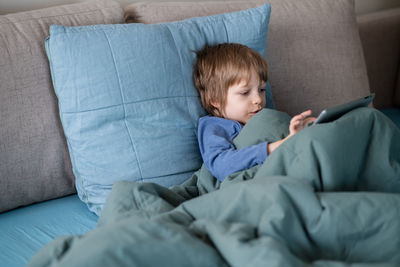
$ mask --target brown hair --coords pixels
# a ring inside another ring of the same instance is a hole
[[[225,43],[212,46],[206,46],[197,52],[197,60],[194,66],[194,70],[193,75],[194,83],[200,95],[202,105],[207,112],[211,115],[221,117],[220,110],[212,103],[218,103],[221,109],[225,108],[227,92],[230,86],[240,83],[242,80],[249,81],[252,73],[257,73],[259,78],[260,82],[268,82],[268,67],[267,63],[259,53],[244,45],[233,43]]]

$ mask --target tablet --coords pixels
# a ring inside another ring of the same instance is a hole
[[[371,102],[374,98],[375,96],[374,92],[368,96],[360,98],[344,104],[323,110],[316,119],[313,124],[329,122],[335,120],[351,110],[361,107],[367,107]]]

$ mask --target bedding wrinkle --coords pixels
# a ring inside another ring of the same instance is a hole
[[[221,22],[223,23],[226,35],[226,39],[227,37],[226,42],[229,43],[230,43],[230,40],[226,24],[224,20]]]
[[[119,104],[102,107],[91,109],[82,110],[74,111],[64,111],[63,114],[75,114],[87,112],[90,112],[112,108],[125,105],[129,105],[139,103],[146,102],[150,102],[156,100],[164,99],[183,98],[198,98],[198,96],[180,96],[176,95],[178,96],[171,96],[152,98],[148,98],[144,100],[138,101],[132,101],[126,102],[123,104]]]
[[[324,188],[324,182],[322,178],[320,177],[323,177],[322,170],[322,164],[320,160],[320,157],[317,156],[317,152],[316,151],[318,148],[319,144],[317,140],[312,139],[310,142],[310,148],[311,146],[310,152],[313,157],[316,161],[314,162],[314,166],[316,169],[316,173],[318,181],[317,185],[313,183],[315,186],[314,190],[317,191],[321,192],[325,191]]]
[[[308,183],[286,175],[284,179],[276,177],[271,183],[274,187],[269,186],[267,194],[273,194],[271,198],[275,199],[276,204],[273,203],[271,209],[265,212],[265,220],[264,224],[260,224],[261,233],[269,235],[282,242],[288,244],[289,250],[300,258],[308,260],[312,258],[313,253],[317,248],[313,239],[308,231],[310,225],[309,221],[320,214],[320,210],[319,202],[314,193],[311,187]],[[306,201],[311,207],[306,208],[302,203]],[[308,247],[304,244],[310,244],[313,249],[301,249]],[[293,184],[290,181],[296,179]]]
[[[369,150],[373,149],[368,145],[371,143],[372,138],[376,138],[378,137],[374,136],[373,128],[377,126],[375,122],[375,119],[379,119],[377,118],[375,113],[372,114],[368,116],[372,116],[371,115],[375,118],[371,118],[371,120],[367,120],[368,126],[367,124],[368,129],[368,133],[366,142],[364,143],[365,145],[364,147],[360,147],[358,148],[363,150],[361,153],[366,155],[374,152]],[[370,163],[371,162],[368,162],[369,157],[364,157],[359,165],[358,171],[357,173],[357,177],[360,177],[361,180],[364,179],[363,175],[363,171],[367,168]],[[355,127],[358,127],[362,126],[362,120],[360,125],[355,124]],[[356,191],[357,189],[357,184],[354,186]]]
[[[135,251],[141,250],[129,263],[148,262],[154,258],[154,251],[145,249],[157,247],[157,257],[170,257],[179,262],[178,266],[187,266],[187,254],[191,259],[211,252],[214,258],[201,257],[202,264],[192,266],[223,266],[222,261],[230,266],[246,266],[250,263],[255,266],[328,266],[333,262],[340,267],[355,263],[365,267],[370,263],[380,263],[384,266],[397,266],[400,262],[400,219],[400,208],[400,185],[385,191],[396,191],[396,194],[385,192],[352,191],[341,192],[343,180],[350,179],[356,182],[358,177],[344,177],[340,171],[344,159],[331,154],[347,154],[356,157],[372,157],[370,161],[386,166],[387,157],[379,158],[378,148],[393,146],[398,146],[400,138],[377,138],[382,130],[394,131],[391,124],[375,125],[369,155],[359,148],[358,141],[365,142],[369,133],[365,127],[354,127],[355,120],[364,120],[366,125],[370,125],[368,112],[359,111],[346,118],[339,119],[336,124],[325,124],[296,135],[270,155],[270,159],[259,167],[236,173],[220,184],[215,183],[216,179],[203,167],[189,180],[173,190],[149,183],[116,182],[99,221],[107,221],[107,228],[114,230],[123,237],[115,236],[121,248],[130,249],[134,243]],[[115,246],[100,229],[89,238],[72,237],[83,247],[90,247],[100,242],[111,252]],[[102,257],[97,250],[91,254],[67,253],[76,247],[75,243],[64,252],[63,257],[76,261]],[[250,132],[244,130],[253,124],[247,123],[234,141],[236,147],[246,146],[253,141],[243,137],[238,144],[235,140],[246,133],[254,139],[254,131],[260,130],[259,123],[253,125]],[[368,177],[375,183],[387,183],[386,178],[395,176],[399,181],[400,175],[395,169],[378,169],[381,175]],[[320,192],[315,186],[313,179],[329,179],[329,192]],[[353,146],[343,146],[337,134],[350,131]],[[137,202],[131,204],[132,210],[121,212],[117,200]],[[201,188],[203,193],[192,195],[184,194],[192,187]],[[324,160],[320,165],[322,177],[316,177],[315,163]],[[254,178],[247,181],[243,178],[250,172],[254,172]],[[267,109],[258,116],[252,117],[258,120],[265,119],[260,115],[267,114]],[[63,245],[53,243],[49,249],[56,249]],[[173,247],[179,254],[174,254],[165,247]],[[180,237],[190,238],[177,243]],[[361,164],[362,160],[356,159],[355,164]],[[383,243],[386,248],[377,250]],[[367,169],[368,174],[377,170]],[[349,166],[357,171],[358,166]],[[125,229],[135,234],[126,234]],[[335,140],[331,144],[325,140]],[[148,266],[161,266],[157,263]],[[368,187],[370,191],[376,188]],[[262,129],[263,134],[269,135]]]
[[[314,243],[313,239],[312,239],[307,227],[310,223],[310,220],[314,222],[313,218],[315,217],[320,218],[314,215],[319,214],[324,210],[319,206],[321,205],[317,197],[316,193],[312,191],[309,185],[304,186],[304,191],[309,194],[304,194],[300,193],[301,197],[305,197],[309,198],[310,203],[313,203],[313,210],[316,210],[320,212],[309,214],[312,213],[307,210],[302,210],[305,208],[298,204],[300,200],[298,195],[298,190],[293,188],[294,187],[280,185],[280,189],[284,195],[287,201],[292,208],[296,217],[298,217],[301,219],[300,224],[300,228],[304,231],[304,236],[309,242]],[[316,223],[312,222],[311,224]]]
[[[126,112],[124,94],[123,95],[121,80],[119,76],[119,71],[117,67],[117,65],[115,61],[115,54],[111,45],[109,37],[104,29],[103,32],[105,36],[108,43],[108,45],[110,49],[112,57],[115,70],[118,77],[119,85],[119,91],[121,96],[121,100],[124,112],[124,123],[125,127],[130,139],[133,154],[135,154],[136,160],[140,175],[141,180],[143,183],[144,179],[141,164],[139,159],[139,155],[138,155],[136,146],[126,121]]]
[[[176,51],[176,55],[177,53],[179,56],[180,65],[180,69],[181,77],[185,77],[184,74],[184,72],[182,68],[184,65],[182,60],[182,56],[181,52],[177,47],[177,42],[174,36],[174,35],[169,27],[170,26],[165,26],[165,27],[168,31],[170,35],[173,40],[174,47]],[[188,102],[188,92],[189,88],[192,88],[192,86],[189,86],[186,81],[186,79],[182,78],[184,85],[183,89],[184,88],[186,107],[187,109],[185,110],[189,111],[190,110]]]

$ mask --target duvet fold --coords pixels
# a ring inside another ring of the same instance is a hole
[[[116,182],[99,219],[97,228],[82,236],[60,237],[45,247],[32,258],[30,266],[257,266],[399,266],[400,259],[400,130],[380,112],[371,108],[358,108],[333,122],[308,127],[289,139],[270,155],[264,164],[230,175],[221,183],[210,174],[204,166],[180,187],[167,188],[152,183]],[[235,145],[239,148],[261,141],[274,141],[287,134],[288,115],[267,109],[254,116],[235,140]]]

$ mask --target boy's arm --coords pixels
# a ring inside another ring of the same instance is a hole
[[[233,137],[241,130],[239,126],[236,130],[235,124],[239,125],[239,123],[234,123],[227,121],[218,121],[215,123],[210,119],[210,123],[199,122],[198,131],[199,147],[204,163],[213,176],[217,178],[218,180],[223,181],[229,174],[249,168],[264,162],[267,156],[267,142],[262,143],[247,147],[237,150],[232,141]]]
[[[289,135],[283,139],[280,140],[272,143],[269,143],[267,146],[267,152],[269,156],[270,154],[271,153],[283,143],[292,135]]]
[[[315,120],[317,118],[305,118],[312,114],[312,110],[307,110],[293,117],[290,122],[289,129],[290,134],[288,136],[281,140],[271,143],[267,144],[267,149],[268,155],[271,153],[283,143],[292,136],[299,132],[302,128],[303,129],[304,125]]]

